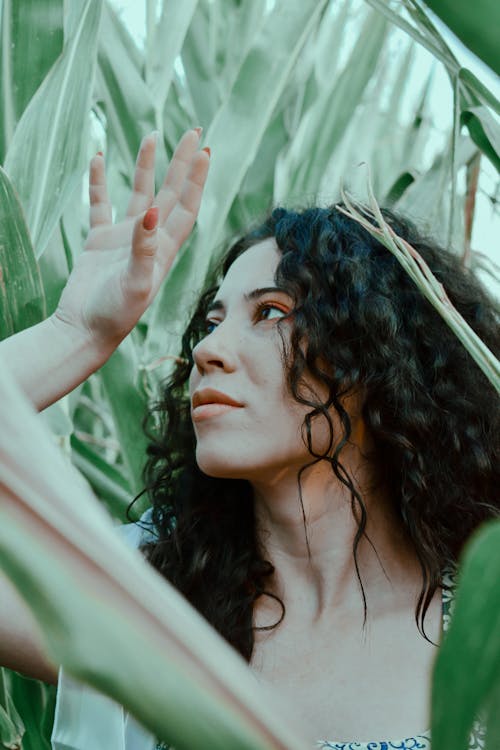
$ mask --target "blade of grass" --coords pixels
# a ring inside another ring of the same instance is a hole
[[[24,0],[20,3],[13,0],[5,0],[1,3],[0,68],[0,163],[3,163],[18,121],[35,92],[60,54],[63,46],[63,0]]]
[[[206,134],[206,141],[212,149],[212,162],[198,220],[198,230],[192,241],[182,249],[155,303],[146,343],[146,359],[150,361],[164,354],[176,354],[179,343],[179,331],[183,329],[188,315],[188,303],[203,286],[212,255],[207,248],[207,237],[213,249],[219,242],[228,214],[249,166],[253,163],[264,134],[302,47],[311,32],[316,26],[326,4],[325,0],[304,0],[300,5],[286,6],[278,3],[269,15],[263,33],[255,39],[241,67],[231,90],[219,109]],[[232,136],[228,144],[228,132]],[[260,86],[264,80],[269,83]]]
[[[46,316],[46,307],[44,291],[39,269],[34,254],[22,207],[11,182],[5,172],[0,167],[0,340],[14,333],[22,330],[43,320]]]
[[[488,110],[483,106],[478,106],[463,109],[461,115],[461,123],[466,125],[474,142],[488,158],[496,169],[500,172],[500,128]]]
[[[495,520],[487,523],[469,541],[462,556],[454,604],[454,613],[448,630],[438,653],[433,673],[431,731],[434,745],[439,750],[466,750],[474,745],[468,742],[474,718],[480,714],[494,695],[498,696],[500,687],[500,641],[498,637],[500,630],[500,588],[498,584],[500,573],[500,522]],[[491,748],[497,747],[500,740],[497,704],[489,723],[496,736],[490,736]]]
[[[110,150],[118,150],[121,164],[119,164],[122,174],[128,176],[133,174],[138,149],[143,136],[155,128],[155,117],[152,94],[142,78],[141,63],[135,44],[110,4],[106,2],[103,6],[102,19],[98,49],[98,70],[96,92],[97,100],[103,104],[106,117],[106,132]],[[112,167],[116,162],[116,157],[110,161]]]
[[[185,39],[199,0],[185,0],[181,3],[164,0],[159,21],[154,29],[153,35],[146,47],[146,81],[156,112],[156,126],[160,126],[165,105],[173,77],[175,60],[181,52]]]
[[[107,462],[94,450],[77,436],[73,434],[71,437],[72,459],[73,464],[80,470],[110,514],[124,523],[130,522],[126,512],[132,498],[132,494],[125,478],[118,469]],[[140,517],[140,513],[135,504],[131,510],[131,518],[137,521]]]
[[[426,0],[426,3],[459,38],[468,48],[494,70],[498,74],[500,74],[500,60],[498,30],[500,29],[500,7],[497,0],[477,0],[473,4],[469,2],[458,3],[454,0]]]
[[[91,94],[102,0],[87,0],[82,4],[69,5],[68,15],[79,19],[67,24],[74,33],[65,43],[63,52],[31,100],[16,129],[7,154],[5,169],[14,183],[25,211],[37,258],[42,254],[60,216],[75,187],[80,181],[86,167],[86,142],[85,133]],[[81,125],[75,129],[75,122]]]
[[[136,495],[143,489],[142,472],[146,456],[147,440],[142,428],[142,421],[146,411],[146,398],[139,386],[139,361],[138,350],[132,335],[127,337],[100,370],[99,374],[110,408],[127,473],[127,478],[132,492]],[[136,504],[136,511],[142,513],[148,506],[147,501],[142,497]]]
[[[278,202],[286,202],[287,199],[302,200],[303,195],[309,195],[317,190],[323,174],[324,168],[348,126],[377,64],[387,34],[388,24],[382,16],[372,11],[368,13],[355,44],[341,73],[330,77],[323,90],[302,120],[301,124],[291,143],[290,149],[286,157],[287,169],[281,168],[281,176],[282,186],[277,188],[276,198]],[[306,160],[304,154],[308,155]]]
[[[78,475],[59,453],[33,411],[4,368],[0,367],[0,419],[4,428],[0,434],[0,564],[36,616],[49,654],[71,674],[109,695],[133,713],[144,726],[182,750],[198,746],[213,750],[225,747],[235,750],[300,750],[303,746],[293,724],[286,724],[280,700],[269,697],[239,654],[231,648],[191,605],[134,550],[126,546],[113,529],[109,518],[85,487]]]

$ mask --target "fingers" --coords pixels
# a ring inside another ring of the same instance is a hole
[[[158,132],[154,132],[143,138],[137,157],[134,178],[133,191],[130,198],[126,214],[128,216],[136,216],[148,208],[151,204],[154,198],[154,194],[155,156]]]
[[[163,225],[179,198],[182,192],[185,180],[191,168],[191,163],[198,149],[201,131],[200,129],[194,129],[186,132],[180,140],[174,152],[164,181],[156,197],[155,203],[159,208],[159,224]]]
[[[158,244],[157,230],[158,216],[158,207],[153,207],[135,219],[132,241],[132,247],[125,279],[127,293],[147,300],[151,292],[153,280],[153,275]]]
[[[177,248],[185,241],[191,230],[197,217],[210,162],[209,152],[202,150],[194,154],[178,200],[174,206],[165,224],[165,229]]]
[[[92,228],[109,224],[112,222],[112,209],[107,192],[106,184],[104,159],[101,153],[94,156],[90,163],[89,182],[90,216],[90,227]]]

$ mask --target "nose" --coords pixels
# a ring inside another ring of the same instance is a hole
[[[210,333],[205,336],[194,348],[192,353],[194,362],[200,374],[204,374],[213,370],[219,370],[231,372],[236,368],[235,350],[234,346],[230,344],[227,328],[224,327],[224,320]]]

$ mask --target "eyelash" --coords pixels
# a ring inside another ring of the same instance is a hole
[[[280,306],[267,302],[261,302],[256,305],[254,313],[254,318],[257,318],[259,316],[263,309],[274,309],[286,315],[285,311]],[[206,320],[204,323],[204,327],[206,335],[208,335],[213,331],[209,331],[208,328],[211,325],[218,325],[215,321]]]

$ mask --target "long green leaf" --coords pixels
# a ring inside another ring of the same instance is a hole
[[[218,81],[217,70],[214,16],[216,12],[214,4],[206,0],[199,0],[182,48],[182,60],[186,82],[185,93],[189,98],[189,107],[193,112],[196,118],[196,124],[206,128],[213,118],[220,104],[223,93]],[[164,114],[168,119],[168,110]]]
[[[445,65],[453,83],[458,76],[460,99],[460,109],[465,112],[481,103],[491,107],[497,114],[500,108],[500,104],[493,93],[475,76],[461,66],[423,7],[415,0],[406,0],[398,5],[398,10],[391,8],[382,0],[367,0],[367,2],[401,28],[429,51]],[[481,149],[485,147],[485,154],[497,165],[498,152],[491,142],[498,140],[500,128],[497,123],[490,120],[483,126],[481,117],[476,116],[472,118],[465,116],[464,121],[467,126],[472,125],[471,136]],[[400,12],[402,8],[406,8],[414,22],[413,24],[403,18]],[[491,24],[491,19],[486,19],[479,24]],[[472,12],[470,2],[467,13],[475,13],[476,7]],[[460,3],[462,9],[458,11],[459,16],[466,4]],[[458,5],[453,3],[454,9]],[[491,0],[483,0],[487,3]],[[487,112],[485,118],[489,117]]]
[[[197,6],[198,0],[186,0],[180,3],[175,0],[163,0],[161,16],[159,21],[155,28],[153,37],[146,50],[146,82],[152,97],[157,115],[156,120],[159,125],[173,77],[175,60],[181,52],[184,41]]]
[[[100,377],[103,384],[114,422],[128,476],[127,477],[132,491],[136,494],[143,490],[142,474],[146,454],[147,440],[142,428],[142,421],[146,411],[146,400],[139,381],[139,358],[133,335],[125,339],[100,371]],[[146,509],[147,503],[144,498],[136,504],[136,511],[141,512]]]
[[[249,168],[227,218],[228,227],[231,233],[236,233],[240,231],[242,226],[247,226],[254,222],[256,217],[267,211],[270,205],[270,199],[273,194],[275,177],[275,157],[287,143],[288,137],[284,111],[279,111],[269,125],[262,139],[259,151],[259,157]]]
[[[416,175],[409,172],[404,172],[399,176],[391,186],[385,198],[385,205],[390,206],[394,205],[399,200],[410,185],[414,183]]]
[[[462,41],[467,47],[491,67],[496,73],[500,75],[500,57],[499,40],[500,18],[500,6],[497,0],[475,0],[474,4],[467,0],[425,0],[426,3]]]
[[[71,438],[72,456],[72,462],[88,480],[92,488],[112,516],[119,519],[122,523],[126,523],[130,520],[126,513],[128,506],[132,499],[132,494],[125,478],[119,470],[105,461],[101,456],[86,443],[73,434]],[[131,518],[136,521],[141,516],[136,503],[131,510]]]
[[[16,129],[7,154],[5,169],[16,187],[25,211],[37,257],[41,255],[76,185],[81,181],[86,165],[86,131],[95,64],[102,0],[85,0],[85,3],[69,5],[69,16],[78,19],[67,25],[74,33],[65,43],[63,52],[31,100]]]
[[[278,186],[276,196],[279,203],[291,198],[300,201],[303,195],[309,195],[317,190],[326,165],[336,146],[340,141],[364,92],[365,88],[372,76],[382,49],[388,26],[386,20],[379,14],[371,11],[366,19],[341,75],[330,75],[330,83],[304,118],[287,157],[288,167],[281,175],[282,185]]]
[[[0,340],[16,332],[40,322],[46,315],[45,298],[40,273],[34,254],[22,207],[7,174],[0,167]]]
[[[462,110],[461,117],[461,122],[466,125],[473,140],[480,149],[490,160],[497,170],[500,172],[500,128],[489,111],[483,105]]]
[[[106,118],[106,131],[111,151],[117,150],[120,158],[118,164],[127,176],[132,174],[138,149],[143,136],[155,127],[155,117],[152,96],[142,77],[133,41],[109,3],[104,2],[98,50],[98,73],[96,83],[96,99],[103,104]],[[116,191],[110,195],[116,200]]]
[[[264,133],[271,119],[297,57],[307,37],[316,26],[326,4],[325,0],[303,0],[300,5],[286,6],[278,3],[268,17],[262,33],[254,41],[241,67],[227,99],[222,104],[207,132],[206,139],[212,150],[212,161],[204,198],[198,220],[198,232],[194,242],[182,250],[156,302],[147,340],[147,359],[153,359],[162,354],[177,353],[179,330],[183,329],[187,315],[187,302],[203,285],[212,258],[206,240],[210,237],[210,249],[219,241],[227,216],[250,164],[254,161]],[[228,150],[228,134],[231,134],[231,146]],[[267,84],[256,86],[256,82],[264,80]]]
[[[498,115],[500,115],[500,101],[495,96],[471,71],[466,68],[460,68],[458,75],[461,80],[468,89],[474,93],[480,103],[490,107]]]
[[[438,750],[467,750],[470,733],[474,719],[480,715],[494,696],[498,697],[500,689],[500,561],[500,521],[496,520],[484,525],[468,543],[462,557],[461,569],[455,599],[455,611],[450,627],[438,653],[433,676],[432,699],[432,730],[433,746]],[[491,749],[500,746],[500,726],[498,720],[498,705],[491,704],[491,729],[494,733],[489,739]]]
[[[412,38],[430,52],[435,58],[439,60],[448,68],[458,64],[448,47],[440,35],[430,34],[428,29],[424,32],[402,16],[401,11],[409,6],[409,0],[405,0],[392,7],[384,0],[366,0],[366,2],[404,31]],[[422,13],[423,18],[426,15]]]
[[[0,747],[3,750],[21,750],[21,743],[25,728],[19,716],[12,700],[8,694],[7,699],[8,708],[7,710],[0,705]]]
[[[3,163],[18,121],[36,90],[61,52],[63,44],[63,0],[3,0],[1,5],[0,50],[0,163]]]
[[[72,256],[65,241],[62,220],[60,220],[56,226],[48,242],[45,250],[42,256],[38,259],[38,263],[44,287],[47,306],[47,315],[51,315],[57,307],[63,289],[66,284],[71,268]],[[74,212],[79,219],[78,214],[75,209]]]
[[[138,552],[125,546],[114,532],[107,516],[60,454],[5,369],[0,366],[0,420],[4,428],[0,435],[0,564],[34,613],[44,636],[46,648],[55,663],[63,665],[72,674],[114,698],[137,717],[145,727],[182,750],[203,746],[209,750],[301,750],[302,745],[292,720],[285,722],[279,700],[270,698],[243,660],[172,586],[153,571]]]
[[[10,693],[25,727],[22,743],[22,750],[51,750],[50,738],[53,721],[57,689],[55,685],[50,685],[24,676],[16,672],[9,672]]]
[[[443,244],[447,242],[447,230],[450,210],[448,189],[449,183],[449,162],[444,155],[438,154],[430,169],[421,173],[406,190],[397,204],[397,209],[425,225],[427,231],[432,231],[437,240]],[[457,146],[456,161],[457,169],[466,164],[477,151],[473,143],[468,138],[462,137],[459,141]],[[459,238],[455,237],[456,248],[460,248]]]

